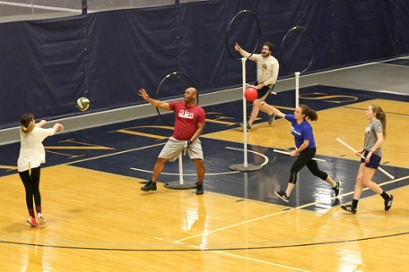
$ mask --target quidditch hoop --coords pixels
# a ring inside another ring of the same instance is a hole
[[[240,14],[245,14],[243,13],[251,14],[253,15],[257,23],[258,31],[258,36],[257,42],[253,50],[249,56],[246,58],[248,59],[252,56],[257,49],[259,45],[260,41],[261,27],[259,19],[257,15],[253,12],[249,10],[242,10],[236,14],[230,22],[226,32],[226,44],[227,50],[229,54],[232,58],[236,60],[241,61],[241,58],[238,58],[234,57],[234,56],[230,50],[229,41],[229,34],[231,27],[233,23]]]
[[[284,70],[290,73],[298,72],[303,73],[307,71],[310,67],[314,59],[315,53],[315,43],[314,39],[312,35],[308,29],[302,26],[296,26],[288,30],[288,31],[283,38],[281,44],[281,49],[280,51],[282,66]],[[295,31],[302,31],[302,33],[306,33],[311,41],[312,45],[312,51],[311,58],[307,66],[303,69],[298,69],[298,71],[289,71],[288,67],[289,66],[285,64],[285,58],[283,54],[284,50],[285,52],[285,43],[290,33],[292,33]]]
[[[189,87],[193,87],[197,89],[196,86],[191,78],[185,74],[181,72],[172,72],[164,77],[158,86],[156,93],[156,99],[158,99],[158,96],[160,92],[160,90],[166,80],[172,77],[181,76],[187,80],[190,84],[189,83]],[[160,118],[166,123],[172,126],[174,125],[174,124],[166,120],[165,119],[161,114],[159,110],[160,109],[156,107],[156,110]],[[197,104],[199,104],[199,94],[197,94],[196,103]]]

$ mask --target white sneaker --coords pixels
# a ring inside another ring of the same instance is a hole
[[[37,216],[41,224],[46,224],[46,221],[43,215],[41,214],[43,213],[37,213]]]

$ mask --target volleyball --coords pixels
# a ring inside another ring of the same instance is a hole
[[[88,98],[84,97],[81,97],[77,99],[77,105],[76,105],[79,110],[81,111],[85,111],[89,108],[90,104],[90,102]]]
[[[255,98],[256,100],[258,96],[258,92],[257,89],[250,87],[252,88],[247,88],[245,91],[244,95],[247,101],[251,102],[255,100]]]

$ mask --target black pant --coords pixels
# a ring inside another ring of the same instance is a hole
[[[294,183],[294,185],[297,181],[297,175],[300,170],[305,166],[307,166],[307,167],[313,175],[318,177],[322,179],[322,180],[326,180],[328,176],[325,172],[321,171],[318,166],[317,161],[313,160],[312,160],[315,155],[316,151],[316,148],[307,148],[298,154],[298,155],[291,168],[290,173],[289,183]]]
[[[41,209],[41,201],[41,197],[39,188],[40,178],[40,167],[36,167],[38,168],[32,168],[31,171],[31,177],[29,174],[29,170],[23,172],[19,172],[20,177],[24,185],[25,190],[26,194],[26,200],[27,208],[30,210],[28,211],[33,210],[33,196],[36,207]],[[42,212],[40,211],[37,208],[37,212]]]

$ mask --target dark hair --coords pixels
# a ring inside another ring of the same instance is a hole
[[[376,113],[376,118],[381,122],[383,130],[383,137],[386,138],[386,116],[384,112],[380,106],[376,104],[373,104],[369,106],[371,107],[373,112]]]
[[[299,105],[302,111],[300,112],[305,115],[305,117],[309,119],[310,121],[314,121],[318,120],[318,114],[313,110],[306,105],[304,104]]]
[[[273,52],[274,50],[274,44],[273,44],[269,42],[264,42],[262,46],[265,47],[263,46],[268,46],[270,51]]]
[[[31,113],[25,113],[27,114],[23,114],[20,119],[21,127],[21,131],[24,133],[28,133],[32,131],[34,127],[34,123],[32,122],[34,119],[34,115]]]

